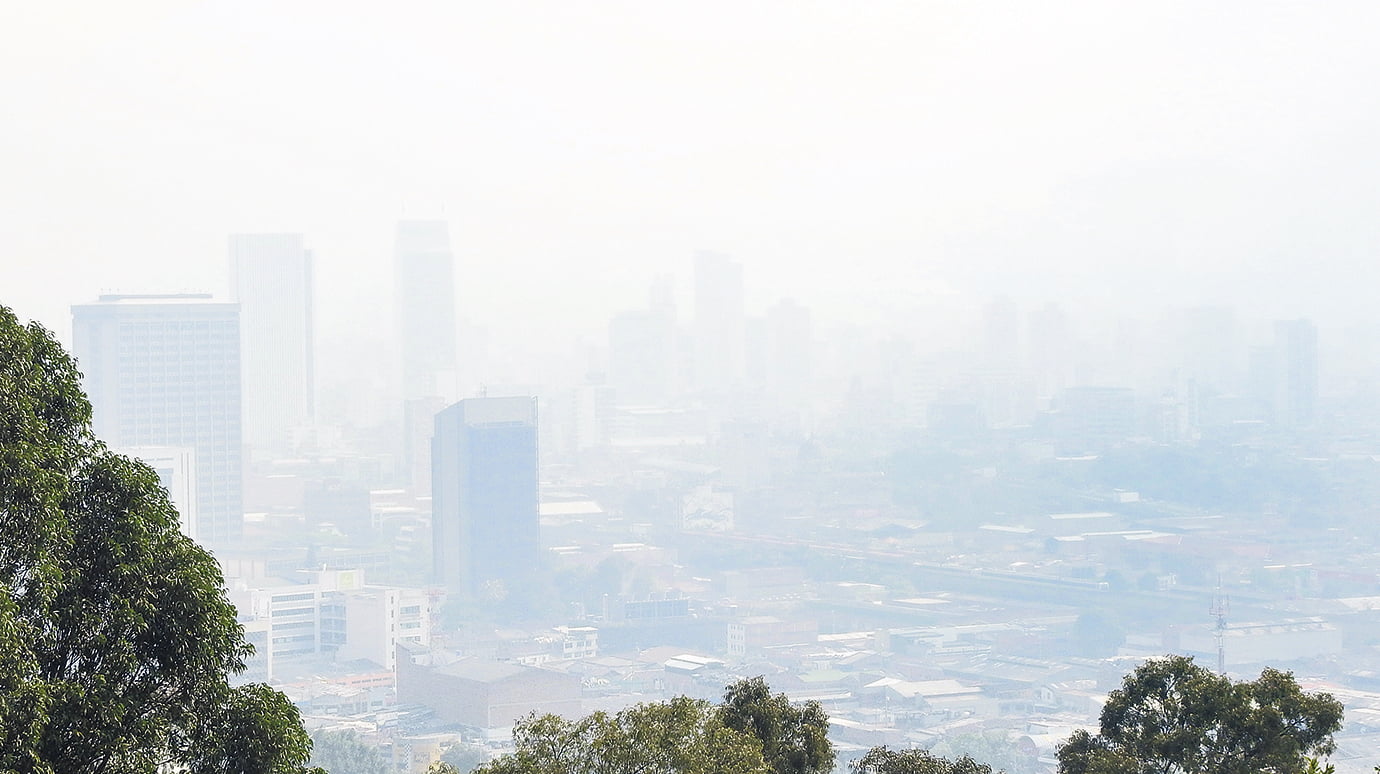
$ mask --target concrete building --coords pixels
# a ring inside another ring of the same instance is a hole
[[[456,393],[456,323],[454,270],[447,222],[411,220],[398,222],[395,243],[395,303],[398,339],[402,358],[403,400],[436,396],[453,399]]]
[[[673,393],[677,358],[675,320],[666,310],[625,311],[611,319],[608,328],[609,349],[608,382],[615,392],[618,405],[647,406],[663,405]]]
[[[243,533],[241,449],[241,379],[239,314],[237,304],[213,301],[206,293],[169,295],[103,295],[95,303],[72,306],[74,349],[83,376],[83,386],[93,405],[93,425],[96,435],[113,447],[181,447],[194,449],[196,480],[196,523],[190,525],[193,538],[212,547],[238,543]]]
[[[229,597],[249,635],[257,638],[255,660],[250,667],[272,679],[285,667],[325,661],[368,660],[391,672],[396,666],[397,647],[401,643],[422,647],[430,645],[431,598],[425,589],[364,584],[364,574],[353,569],[315,572],[311,583],[291,583],[266,579],[230,579]]]
[[[300,234],[236,234],[229,237],[230,293],[240,307],[243,401],[243,441],[251,457],[289,454],[295,449],[295,437],[313,425],[315,399],[313,262]]]
[[[400,704],[421,704],[431,708],[439,720],[479,729],[504,729],[531,713],[560,715],[567,718],[576,718],[582,714],[580,675],[518,664],[469,657],[444,665],[427,665],[427,655],[414,649],[403,649],[397,660],[398,700]]]
[[[536,398],[529,397],[464,399],[437,414],[432,453],[432,487],[434,571],[437,581],[453,592],[472,597],[483,592],[485,584],[496,582],[510,589],[525,584],[538,564],[540,550],[538,484],[537,421]]]

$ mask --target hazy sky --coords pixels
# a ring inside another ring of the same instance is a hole
[[[1269,316],[1367,310],[1376,292],[1380,163],[1380,2],[920,2],[559,2],[313,3],[236,1],[192,3],[8,3],[0,30],[0,302],[67,334],[69,305],[108,290],[224,289],[228,232],[300,230],[317,252],[321,323],[345,328],[388,320],[392,225],[401,216],[450,219],[464,316],[533,333],[603,322],[611,310],[641,305],[654,273],[687,275],[694,248],[721,250],[743,260],[755,308],[790,294],[828,316],[905,319],[937,294],[968,300],[1004,290],[1037,300],[1065,293],[1139,308],[1218,297],[1254,301]]]

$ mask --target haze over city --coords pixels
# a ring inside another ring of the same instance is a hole
[[[473,764],[512,751],[511,725],[529,710],[575,716],[683,695],[713,700],[732,681],[763,675],[795,702],[821,701],[842,768],[877,746],[986,752],[1011,774],[1050,774],[1062,741],[1089,727],[1131,666],[1178,652],[1237,680],[1277,665],[1346,705],[1336,771],[1369,773],[1380,760],[1380,532],[1380,327],[1372,300],[1380,283],[1379,4],[1359,2],[569,2],[342,4],[248,1],[16,6],[0,25],[0,304],[49,329],[76,358],[97,438],[156,471],[188,537],[213,552],[255,655],[244,676],[283,691],[318,741],[356,733],[400,773],[467,751]]]

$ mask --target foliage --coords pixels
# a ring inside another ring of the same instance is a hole
[[[1005,731],[993,733],[971,733],[947,734],[929,750],[932,754],[953,759],[966,755],[1006,774],[1037,774],[1047,770],[1039,762],[1037,754],[1024,752],[1016,745],[1008,741]]]
[[[828,717],[817,701],[796,706],[783,694],[774,694],[761,676],[735,682],[725,689],[723,702],[717,709],[719,720],[728,728],[753,735],[761,742],[763,757],[777,774],[824,774],[833,770],[835,758],[834,748],[828,739]]]
[[[330,774],[387,774],[389,766],[377,747],[368,743],[353,731],[320,731],[312,735],[313,745],[311,763],[320,767]]]
[[[903,750],[893,750],[883,746],[873,748],[862,758],[851,763],[852,774],[992,774],[992,768],[988,765],[976,762],[966,755],[953,760],[936,756],[929,751],[921,749]]]
[[[468,774],[488,760],[490,756],[482,747],[468,744],[456,744],[446,751],[441,757],[441,761],[453,767],[457,774]]]
[[[574,722],[554,715],[530,716],[513,727],[515,752],[478,767],[475,774],[595,774],[630,774],[653,771],[669,774],[717,774],[724,771],[739,774],[771,774],[772,770],[763,760],[759,742],[751,736],[725,727],[708,703],[679,696],[664,703],[640,704],[611,715],[599,711]]]
[[[1256,681],[1236,682],[1194,664],[1191,658],[1177,656],[1147,662],[1124,680],[1123,687],[1111,693],[1100,718],[1100,734],[1077,731],[1059,751],[1059,774],[1101,774],[1113,772],[1128,774],[1254,774],[1262,772],[1293,774],[1304,771],[1310,754],[1329,755],[1334,748],[1332,735],[1341,725],[1342,707],[1329,693],[1305,694],[1289,673],[1267,668]]]
[[[156,771],[161,764],[180,761],[192,772],[283,774],[302,771],[311,746],[293,706],[267,686],[230,687],[227,676],[242,670],[249,653],[214,558],[178,531],[178,517],[152,469],[108,451],[91,435],[89,403],[79,388],[76,366],[48,332],[37,325],[21,326],[11,311],[0,306],[0,715],[0,770],[73,774]]]

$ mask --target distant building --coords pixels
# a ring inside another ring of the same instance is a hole
[[[232,298],[240,304],[243,399],[243,441],[251,456],[280,455],[293,451],[295,433],[314,424],[314,374],[313,273],[312,254],[304,248],[301,234],[236,234],[229,238],[230,286]]]
[[[1065,389],[1061,396],[1055,427],[1057,447],[1064,454],[1087,454],[1100,453],[1125,442],[1136,434],[1138,423],[1136,398],[1133,390],[1126,388],[1081,386]]]
[[[474,658],[468,658],[443,665],[426,665],[427,655],[412,649],[403,649],[397,660],[398,698],[400,704],[421,704],[431,708],[439,720],[479,729],[504,729],[532,713],[550,713],[574,719],[582,714],[580,675],[518,664]]]
[[[449,243],[448,224],[444,221],[402,221],[397,224],[395,247],[395,303],[399,344],[402,355],[403,399],[437,396],[452,399],[456,391],[456,315],[453,259]]]
[[[206,294],[171,295],[102,295],[96,303],[73,306],[74,350],[83,376],[83,386],[93,405],[93,428],[98,437],[114,447],[186,447],[195,451],[196,495],[196,522],[191,525],[194,539],[215,547],[239,542],[243,532],[241,450],[241,373],[238,305],[214,301]]]
[[[538,484],[537,417],[536,398],[526,397],[465,399],[437,414],[432,449],[432,487],[434,568],[437,581],[452,591],[472,597],[483,593],[485,585],[494,581],[509,589],[527,582],[538,562],[540,550]]]

